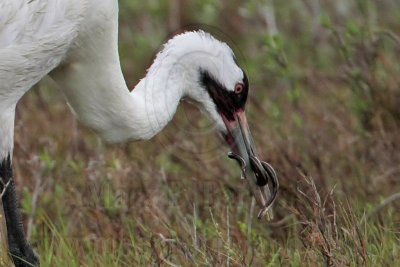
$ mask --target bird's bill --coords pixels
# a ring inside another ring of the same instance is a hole
[[[242,157],[245,161],[246,165],[250,164],[249,163],[249,156],[251,153],[255,154],[255,148],[253,139],[251,135],[244,110],[234,112],[234,120],[228,120],[223,116],[224,123],[227,129],[227,134],[225,135],[225,139],[233,151],[235,153]]]
[[[272,204],[275,197],[278,186],[275,172],[269,164],[258,159],[256,150],[252,136],[249,128],[244,110],[234,112],[234,120],[229,120],[223,116],[223,119],[227,129],[227,134],[225,135],[225,139],[233,151],[230,155],[230,157],[236,159],[241,166],[243,174],[242,174],[246,179],[249,185],[251,191],[256,200],[257,203],[262,209],[259,214],[259,218],[263,217],[266,213],[268,209]],[[272,181],[272,194],[268,187],[268,183],[271,183]]]

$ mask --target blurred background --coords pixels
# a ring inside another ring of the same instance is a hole
[[[274,166],[280,180],[281,190],[274,207],[275,219],[270,222],[256,220],[257,211],[236,163],[226,159],[227,149],[213,132],[211,122],[189,104],[181,104],[173,122],[152,141],[113,146],[104,145],[96,135],[75,120],[61,94],[50,80],[45,80],[28,93],[18,105],[16,125],[15,170],[28,236],[41,256],[43,266],[323,266],[393,266],[400,262],[400,78],[400,2],[396,0],[277,1],[267,0],[232,1],[198,0],[144,1],[120,0],[120,53],[122,66],[129,88],[133,88],[151,64],[154,57],[172,35],[188,29],[204,29],[231,46],[249,77],[251,88],[247,108],[249,123],[262,159]]]

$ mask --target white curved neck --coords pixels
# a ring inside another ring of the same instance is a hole
[[[130,94],[134,113],[133,117],[135,121],[134,123],[136,139],[149,139],[162,130],[173,117],[176,112],[177,107],[183,95],[183,88],[179,87],[185,84],[175,75],[171,75],[171,68],[163,68],[159,67],[155,71],[150,70],[146,77],[139,82]]]
[[[149,139],[162,130],[175,114],[177,107],[182,96],[182,89],[177,86],[183,84],[177,75],[171,75],[171,69],[166,67],[151,68],[145,78],[139,82],[132,92],[128,90],[118,61],[105,64],[96,61],[92,63],[77,63],[68,65],[53,73],[53,78],[60,84],[68,103],[75,114],[81,122],[91,128],[108,142],[121,142],[133,140]]]
[[[101,6],[97,4],[89,7],[90,12],[85,18],[80,27],[78,36],[73,47],[69,51],[65,63],[51,73],[52,78],[59,84],[72,110],[81,122],[91,128],[107,141],[112,142],[121,142],[132,140],[149,139],[161,130],[172,118],[182,96],[182,89],[176,86],[185,84],[179,78],[177,69],[169,65],[174,61],[166,60],[158,60],[149,70],[145,78],[141,80],[134,90],[130,93],[126,85],[121,69],[118,51],[118,7],[116,1],[105,1]],[[103,18],[97,14],[104,12]],[[99,16],[102,22],[97,21]]]

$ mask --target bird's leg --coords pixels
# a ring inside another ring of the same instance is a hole
[[[23,227],[21,214],[18,203],[13,176],[11,160],[10,155],[0,162],[0,180],[1,178],[0,189],[6,222],[8,241],[10,253],[16,267],[26,267],[39,266],[39,262],[38,258],[29,244],[26,239]]]

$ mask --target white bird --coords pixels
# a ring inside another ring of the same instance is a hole
[[[233,52],[226,44],[215,39],[205,32],[187,32],[176,36],[166,43],[145,76],[132,91],[128,90],[121,70],[118,49],[118,0],[0,0],[0,176],[4,182],[0,189],[4,190],[3,202],[7,225],[10,250],[16,266],[28,266],[19,258],[38,266],[38,260],[24,236],[12,176],[12,162],[15,108],[18,101],[32,86],[48,75],[58,84],[73,112],[80,122],[92,129],[108,142],[124,142],[134,140],[147,140],[162,130],[172,118],[182,97],[194,100],[215,122],[216,129],[222,133],[226,140],[247,162],[253,150],[244,111],[249,85],[244,71],[237,65]]]

